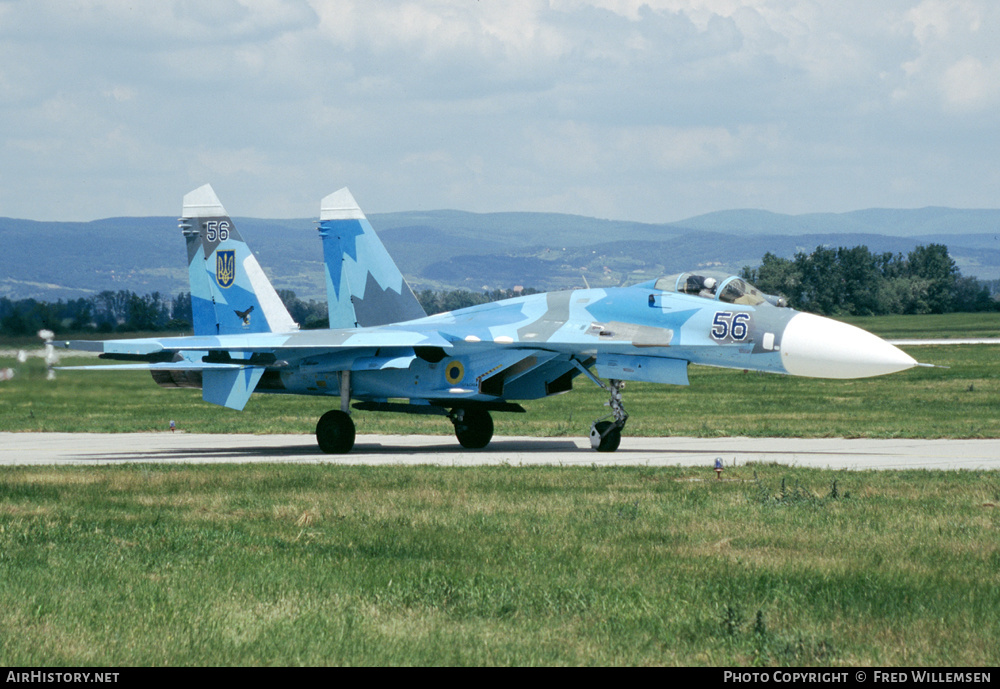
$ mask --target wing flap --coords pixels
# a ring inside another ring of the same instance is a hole
[[[273,352],[295,350],[311,351],[320,350],[339,351],[368,348],[423,348],[434,347],[449,349],[453,347],[453,343],[434,330],[422,331],[416,330],[322,330],[304,331],[292,334],[276,334],[264,333],[252,335],[220,336],[195,336],[98,341],[82,340],[72,340],[59,343],[61,348],[110,354],[136,356],[149,356],[164,352],[200,351],[261,352]]]
[[[165,370],[188,371],[229,370],[237,370],[247,368],[259,368],[235,363],[207,363],[182,361],[180,362],[165,362],[96,365],[76,366],[67,366],[53,367],[57,370],[119,371],[148,371]]]

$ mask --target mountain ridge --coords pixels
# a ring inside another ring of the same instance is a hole
[[[1000,279],[1000,209],[954,209],[931,206],[921,209],[868,209],[843,213],[783,214],[751,209],[714,212],[670,223],[656,224],[594,218],[568,214],[520,212],[480,213],[452,210],[414,211],[369,214],[369,219],[414,289],[507,288],[516,284],[550,290],[589,285],[595,287],[639,282],[666,273],[708,266],[737,273],[744,265],[757,265],[766,251],[786,258],[824,246],[867,246],[874,252],[906,253],[919,244],[944,243],[964,274],[985,279]],[[111,217],[82,223],[0,218],[0,296],[50,301],[88,296],[107,289],[172,295],[187,290],[187,266],[175,216]],[[303,299],[325,299],[320,247],[315,219],[259,219],[236,216],[234,221],[278,289],[293,289]]]

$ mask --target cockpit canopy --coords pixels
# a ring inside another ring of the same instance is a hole
[[[741,278],[716,271],[696,271],[677,274],[661,278],[656,281],[654,287],[659,290],[695,295],[728,303],[755,306],[767,302],[777,306],[785,306],[786,302],[782,297],[767,295]]]

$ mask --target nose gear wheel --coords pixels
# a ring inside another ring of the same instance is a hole
[[[611,414],[595,421],[591,426],[590,439],[592,447],[599,452],[613,452],[618,449],[621,441],[621,433],[628,419],[628,414],[625,410],[622,399],[623,381],[610,378],[607,386],[597,380],[598,384],[609,393],[610,398],[606,405],[611,407]]]

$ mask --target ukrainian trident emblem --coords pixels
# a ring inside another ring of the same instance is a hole
[[[233,284],[235,277],[235,250],[216,251],[217,262],[216,263],[216,280],[220,287],[227,288]]]

